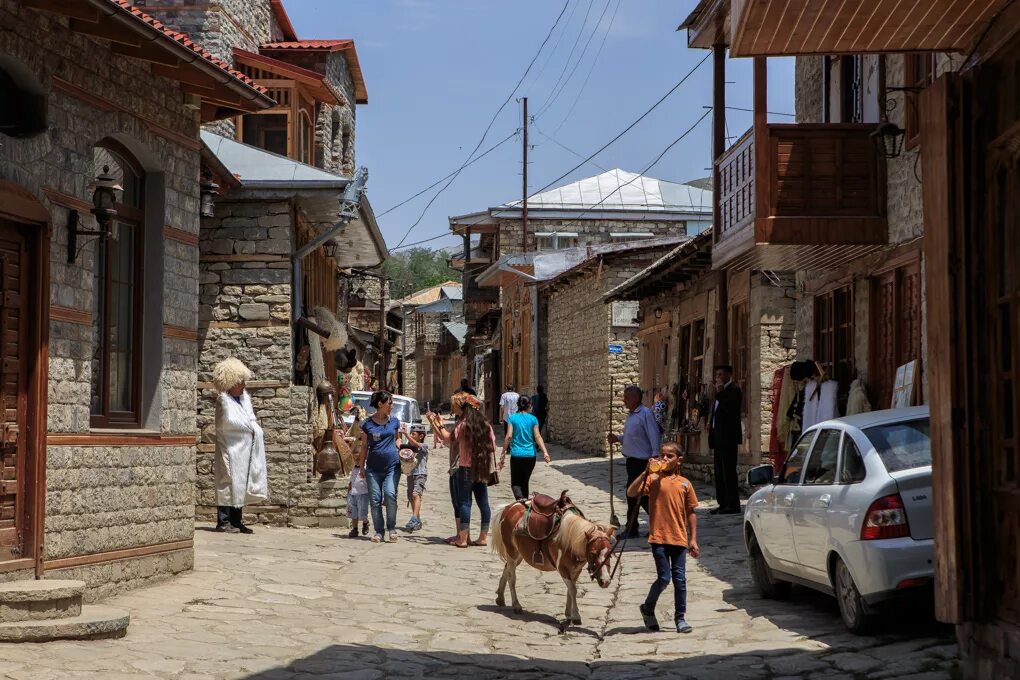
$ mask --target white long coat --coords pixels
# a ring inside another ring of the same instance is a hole
[[[268,498],[267,473],[264,434],[255,416],[249,394],[245,391],[242,395],[240,403],[224,391],[219,394],[216,404],[216,455],[214,461],[218,506],[241,507],[250,502]]]

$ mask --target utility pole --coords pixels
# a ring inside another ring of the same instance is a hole
[[[378,338],[379,346],[379,385],[378,390],[386,390],[386,379],[388,370],[388,353],[386,349],[387,332],[386,331],[386,285],[387,281],[385,277],[380,277],[380,325]]]
[[[523,252],[528,252],[528,130],[529,126],[528,113],[528,97],[522,97],[523,109],[523,174],[522,197],[522,244]]]

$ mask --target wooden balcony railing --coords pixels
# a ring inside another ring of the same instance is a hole
[[[816,266],[837,253],[842,260],[887,242],[884,163],[871,136],[874,125],[840,124],[770,124],[757,134],[751,129],[717,160],[720,182],[718,193],[720,220],[712,261],[715,266],[791,269]],[[818,248],[822,246],[857,246],[861,248]]]

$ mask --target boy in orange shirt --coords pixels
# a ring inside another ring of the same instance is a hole
[[[693,628],[686,621],[686,587],[685,564],[687,552],[697,558],[700,553],[697,538],[697,521],[695,512],[698,502],[692,483],[680,474],[681,454],[678,445],[672,441],[661,445],[659,459],[653,459],[645,471],[626,489],[628,496],[638,498],[649,495],[649,518],[650,531],[648,539],[656,566],[658,577],[651,587],[645,602],[639,607],[644,623],[649,630],[658,631],[659,627],[654,610],[659,597],[672,581],[674,588],[676,632],[689,633]]]

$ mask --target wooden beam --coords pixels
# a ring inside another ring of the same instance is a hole
[[[138,36],[116,24],[110,23],[94,23],[77,19],[70,19],[69,28],[75,32],[135,47],[141,47],[143,41]]]
[[[94,446],[98,447],[115,446],[143,446],[147,447],[166,446],[191,446],[197,444],[199,434],[179,435],[163,435],[155,433],[149,435],[141,434],[126,434],[117,432],[105,433],[93,433],[48,433],[46,440],[47,446]]]
[[[122,44],[116,43],[111,46],[111,51],[119,55],[139,60],[170,67],[177,67],[181,64],[179,59],[159,49],[155,49],[151,46],[143,47],[135,47]]]
[[[193,86],[202,90],[199,94],[212,92],[220,85],[209,76],[202,72],[191,68],[176,68],[159,64],[152,66],[152,72],[156,75],[163,77],[185,84]]]
[[[20,4],[26,7],[57,14],[92,23],[98,23],[100,16],[98,10],[78,3],[73,3],[68,0],[20,0]]]
[[[44,570],[49,571],[141,557],[183,550],[193,550],[193,539],[189,539],[167,543],[123,549],[72,557],[44,561]]]

